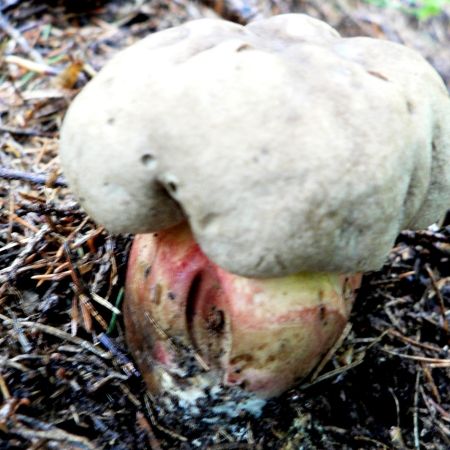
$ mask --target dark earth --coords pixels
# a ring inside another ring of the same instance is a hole
[[[115,52],[152,32],[204,16],[218,16],[243,23],[257,16],[291,11],[308,13],[334,25],[344,36],[365,35],[394,40],[418,49],[436,68],[450,87],[450,5],[445,2],[435,16],[418,18],[412,2],[388,2],[383,8],[360,1],[162,1],[32,1],[4,0],[0,2],[0,146],[0,449],[153,449],[443,449],[450,448],[450,216],[440,228],[402,232],[382,271],[366,274],[348,326],[338,346],[320,370],[280,398],[270,403],[259,420],[239,418],[230,423],[208,429],[198,421],[183,420],[182,411],[172,417],[164,416],[147,391],[126,347],[120,310],[127,257],[133,236],[111,235],[87,218],[74,200],[60,172],[57,155],[59,127],[67,107],[76,94]]]

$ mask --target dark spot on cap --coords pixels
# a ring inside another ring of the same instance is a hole
[[[413,102],[409,100],[406,103],[407,109],[410,114],[413,114],[415,111],[415,106]]]
[[[140,159],[141,163],[147,168],[153,170],[156,168],[157,164],[157,163],[156,159],[154,155],[150,153],[146,153],[142,155]]]
[[[173,181],[169,181],[167,184],[167,188],[170,193],[176,193],[176,192],[178,188],[177,184]]]
[[[375,71],[372,71],[370,70],[366,72],[369,73],[371,75],[384,81],[389,81],[389,79],[384,75],[379,72]]]
[[[243,52],[241,51],[252,49],[252,46],[248,44],[245,43],[236,48],[236,52]]]

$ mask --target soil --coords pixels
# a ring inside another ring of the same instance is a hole
[[[227,427],[206,428],[198,423],[163,416],[147,391],[126,347],[120,313],[126,264],[132,236],[111,235],[87,218],[73,198],[60,173],[57,154],[59,130],[64,113],[74,96],[115,52],[148,34],[198,17],[218,16],[244,23],[254,17],[291,11],[304,12],[327,21],[345,36],[366,35],[394,40],[418,49],[434,65],[450,88],[450,10],[447,5],[440,15],[421,22],[397,9],[381,9],[358,1],[161,1],[31,1],[5,0],[0,3],[1,70],[0,81],[0,449],[277,449],[450,449],[450,222],[421,231],[403,231],[382,270],[365,275],[344,339],[317,377],[308,379],[266,407],[262,417],[254,421],[238,419]]]

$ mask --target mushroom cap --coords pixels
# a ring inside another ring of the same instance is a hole
[[[76,98],[68,112],[61,131],[61,160],[68,180],[88,214],[114,232],[151,232],[171,227],[187,218],[200,247],[212,261],[234,274],[257,277],[280,276],[304,271],[357,272],[380,268],[400,231],[405,228],[422,228],[440,219],[450,203],[450,99],[444,84],[432,67],[416,52],[398,44],[367,38],[343,38],[325,23],[300,14],[288,14],[254,22],[245,27],[223,20],[203,19],[151,35],[116,55]]]

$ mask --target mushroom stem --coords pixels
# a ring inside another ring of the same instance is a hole
[[[127,276],[125,315],[128,342],[151,392],[158,397],[158,403],[173,413],[174,407],[182,407],[185,414],[202,417],[205,421],[217,421],[222,415],[229,417],[246,411],[258,416],[266,399],[277,396],[294,385],[298,380],[308,375],[338,338],[346,324],[356,288],[360,284],[361,275],[347,276],[325,273],[303,273],[287,277],[266,279],[246,278],[226,272],[208,259],[195,241],[187,225],[183,224],[162,232],[137,236],[132,249]]]

